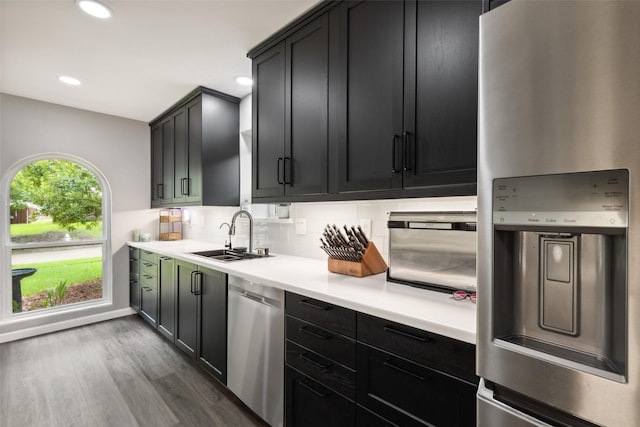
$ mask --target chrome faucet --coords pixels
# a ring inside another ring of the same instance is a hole
[[[244,210],[238,210],[233,216],[231,221],[231,225],[229,228],[229,247],[231,250],[231,236],[235,234],[235,222],[237,217],[243,214],[245,214],[249,220],[249,249],[248,247],[249,252],[253,252],[253,220],[252,216],[248,211]]]

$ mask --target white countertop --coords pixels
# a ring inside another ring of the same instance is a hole
[[[388,282],[384,273],[362,278],[354,277],[328,272],[326,261],[294,256],[276,254],[267,258],[263,258],[232,262],[217,261],[191,254],[190,252],[222,248],[222,245],[190,240],[173,241],[127,242],[130,246],[149,250],[159,254],[186,261],[270,286],[297,293],[372,315],[470,343],[476,344],[476,306],[467,299],[460,301],[454,301],[449,294]]]

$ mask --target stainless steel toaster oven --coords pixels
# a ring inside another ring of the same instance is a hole
[[[391,212],[388,219],[389,241],[389,266],[387,274],[388,281],[443,291],[458,290],[476,291],[476,212],[458,211],[456,212]]]

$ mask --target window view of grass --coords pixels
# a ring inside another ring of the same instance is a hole
[[[54,232],[66,234],[67,230],[61,226],[55,224],[51,218],[45,218],[26,224],[10,224],[10,234],[12,237],[23,236],[34,236]],[[81,234],[87,237],[84,238],[99,238],[102,234],[102,230],[101,223],[98,223],[98,226],[88,229],[80,224],[74,224],[75,228],[71,233]]]
[[[37,273],[21,280],[22,297],[25,297],[45,291],[63,281],[70,285],[77,284],[102,278],[102,260],[99,256],[94,258],[76,259],[62,261],[38,263],[33,263],[22,265],[14,265],[11,267],[16,269],[27,268],[37,268]]]
[[[10,188],[10,230],[11,242],[17,246],[12,249],[13,296],[13,311],[18,312],[98,299],[102,298],[102,244],[87,241],[103,238],[102,219],[102,188],[96,177],[84,167],[66,160],[40,160],[25,166],[15,175]]]

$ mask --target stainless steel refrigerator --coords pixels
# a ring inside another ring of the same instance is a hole
[[[478,393],[478,426],[640,426],[640,1],[513,0],[480,17],[478,188],[478,348],[477,371],[482,379]]]

